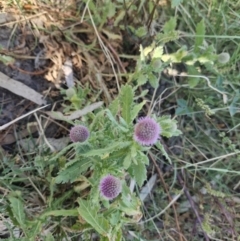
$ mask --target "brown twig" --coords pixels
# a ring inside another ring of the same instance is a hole
[[[157,164],[155,159],[152,153],[149,153],[150,157],[153,162],[155,167],[156,167],[157,172],[160,178],[160,180],[166,193],[167,193],[168,198],[170,202],[173,200],[171,195],[170,195],[166,184],[164,180],[162,172]],[[179,236],[179,241],[183,241],[182,234],[178,220],[178,217],[176,209],[175,204],[172,205],[173,208],[174,216],[177,229]]]
[[[100,35],[101,37],[105,43],[111,51],[114,56],[119,64],[122,70],[125,74],[127,73],[126,70],[123,65],[119,57],[118,53],[116,53],[116,52],[112,46],[105,37],[101,34]]]
[[[203,232],[203,234],[205,238],[206,241],[210,241],[210,240],[207,234],[204,230],[202,226],[202,222],[200,216],[193,200],[187,188],[185,183],[181,177],[179,173],[177,176],[177,178],[179,182],[182,186],[184,191],[184,193],[188,200],[191,206],[192,210],[193,210],[200,225]]]
[[[231,214],[219,200],[217,197],[214,197],[215,202],[218,204],[223,213],[230,225],[230,228],[233,240],[235,240],[237,236],[237,235],[234,229],[234,223],[233,219],[234,219]]]
[[[33,72],[24,70],[17,67],[12,64],[9,64],[9,66],[13,69],[15,69],[25,74],[32,75],[41,75],[45,73],[50,69],[47,68],[42,70],[34,71]]]

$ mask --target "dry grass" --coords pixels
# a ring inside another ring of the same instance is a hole
[[[148,96],[145,112],[161,114],[173,114],[180,100],[185,100],[189,111],[176,117],[179,121],[183,136],[162,141],[171,160],[171,164],[161,153],[154,150],[149,155],[151,163],[148,172],[148,179],[156,173],[158,177],[155,186],[143,204],[144,218],[138,223],[125,228],[125,240],[197,240],[239,240],[240,227],[239,166],[239,135],[237,130],[239,121],[238,92],[239,82],[239,32],[236,19],[239,19],[239,3],[208,1],[208,3],[193,0],[184,2],[174,11],[165,2],[163,8],[158,6],[154,9],[154,3],[141,1],[142,5],[133,2],[122,9],[120,2],[114,2],[117,11],[112,15],[113,10],[99,1],[85,3],[81,1],[65,1],[59,4],[54,4],[49,1],[5,1],[1,3],[2,11],[8,13],[0,27],[12,30],[6,47],[0,49],[0,54],[18,61],[32,61],[34,70],[25,70],[11,62],[5,63],[19,72],[35,76],[42,76],[51,83],[48,90],[44,92],[45,98],[56,99],[58,103],[69,103],[60,96],[59,87],[65,85],[65,77],[62,69],[66,61],[71,61],[75,81],[83,88],[89,88],[87,104],[103,101],[107,107],[113,101],[119,92],[120,86],[132,81],[130,73],[134,72],[140,43],[144,45],[150,45],[152,39],[149,35],[141,37],[131,31],[130,27],[138,29],[142,22],[155,23],[155,32],[159,30],[168,16],[177,15],[179,31],[188,36],[166,46],[166,51],[172,52],[176,46],[185,44],[191,47],[194,42],[191,37],[195,32],[196,25],[203,17],[206,22],[207,30],[206,42],[215,46],[217,53],[228,52],[231,58],[228,64],[216,66],[216,70],[203,69],[203,75],[209,76],[203,84],[192,89],[178,76],[162,76],[161,87]],[[14,126],[0,133],[1,141],[9,133],[15,133],[13,151],[6,151],[7,146],[0,150],[1,156],[0,202],[1,218],[0,233],[14,224],[14,218],[10,219],[5,209],[9,205],[8,194],[24,200],[26,213],[31,217],[41,215],[45,212],[60,209],[71,209],[75,207],[74,201],[78,195],[67,184],[60,187],[53,186],[50,176],[50,172],[57,172],[56,165],[62,165],[68,157],[62,156],[56,164],[46,162],[56,155],[45,146],[52,147],[47,138],[51,137],[56,138],[55,133],[46,137],[47,123],[55,123],[59,138],[66,135],[69,126],[50,118],[43,111],[41,118],[36,114],[30,122],[37,122],[37,127],[32,132],[27,124],[22,123],[35,144],[32,151],[21,148],[19,134]],[[42,225],[38,240],[77,240],[80,236],[81,240],[94,240],[93,236],[88,236],[69,228],[72,221],[68,216],[61,219],[53,214]],[[204,99],[205,107],[209,106],[216,113],[209,117],[204,106],[197,104],[196,98]],[[62,107],[55,102],[51,110],[62,112]],[[222,99],[223,89],[227,94],[228,101],[225,105]],[[230,108],[236,109],[236,114],[232,116],[228,113]],[[37,128],[37,142],[32,138]],[[175,67],[184,71],[184,64]],[[104,14],[108,10],[110,18]],[[56,239],[51,239],[53,232]],[[17,228],[13,232],[20,232]]]

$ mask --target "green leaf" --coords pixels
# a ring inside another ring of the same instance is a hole
[[[131,145],[132,142],[131,141],[127,141],[123,142],[119,141],[120,142],[116,142],[112,143],[107,147],[100,149],[91,150],[88,152],[82,155],[83,156],[88,157],[97,156],[102,157],[112,153],[112,152],[117,151],[121,149],[125,148]]]
[[[137,79],[137,82],[138,86],[142,86],[142,85],[146,84],[148,79],[146,74],[140,74]]]
[[[172,162],[169,156],[165,150],[163,145],[159,142],[157,142],[156,145],[157,147],[166,158],[169,162],[169,164],[172,164]]]
[[[154,88],[157,88],[159,85],[159,79],[156,75],[152,73],[148,73],[148,77],[150,85]]]
[[[116,98],[110,103],[109,107],[109,111],[110,110],[113,116],[116,116],[119,110],[119,100],[120,99]]]
[[[76,222],[75,224],[70,227],[70,229],[73,233],[77,233],[82,232],[89,230],[92,230],[92,228],[90,224],[86,223],[83,224],[79,222]]]
[[[189,65],[187,66],[188,74],[191,75],[196,75],[196,77],[193,77],[189,76],[188,79],[188,83],[191,89],[192,88],[193,88],[199,83],[200,79],[198,76],[199,74],[198,70],[193,66]]]
[[[13,64],[15,61],[13,57],[12,59],[12,57],[0,54],[0,62],[4,62],[2,63],[6,65]]]
[[[142,26],[138,28],[135,30],[135,35],[141,38],[142,37],[146,36],[148,32],[146,27],[144,26]]]
[[[76,146],[76,143],[71,143],[58,153],[53,156],[48,162],[50,163],[53,162],[58,159],[62,156],[64,156],[65,153],[73,147]]]
[[[60,171],[60,172],[56,178],[55,181],[56,183],[60,183],[73,182],[84,172],[91,166],[92,166],[92,161],[86,158],[79,158],[81,159],[76,159],[69,163],[67,165],[64,170]]]
[[[139,152],[136,154],[138,154],[138,158],[141,159],[141,160],[145,165],[149,165],[149,160],[148,156],[141,151],[137,151]]]
[[[172,57],[172,62],[178,63],[182,62],[182,59],[188,55],[188,52],[186,46],[181,47],[179,50],[178,49],[176,53],[173,53],[171,59]]]
[[[191,112],[191,110],[189,106],[188,108],[188,104],[186,100],[182,99],[177,99],[177,102],[178,106],[175,113],[177,114],[175,115],[185,115],[185,114],[190,116]]]
[[[101,214],[97,213],[98,209],[98,207],[94,206],[90,201],[86,201],[81,199],[78,199],[79,207],[77,209],[82,218],[88,223],[100,234],[106,237],[110,237],[110,233],[111,227],[107,219],[104,218]]]
[[[110,0],[107,4],[108,10],[107,18],[108,16],[108,18],[112,18],[116,13],[116,4],[111,1]]]
[[[142,101],[141,103],[134,105],[134,106],[131,112],[131,122],[137,117],[139,113],[142,109],[145,104],[146,104],[146,100]]]
[[[141,213],[140,209],[141,205],[141,201],[136,197],[134,193],[131,193],[131,192],[128,186],[124,183],[123,182],[122,191],[122,197],[120,201],[119,202],[119,209],[126,213],[127,215],[132,216],[137,215],[141,216]]]
[[[155,48],[155,42],[152,43],[152,44],[146,47],[142,50],[141,51],[143,52],[144,58],[144,60],[146,56],[147,57]]]
[[[166,34],[171,32],[175,30],[176,28],[176,17],[171,17],[170,20],[169,20],[164,24],[163,29],[164,33]]]
[[[180,37],[178,31],[171,31],[173,32],[165,33],[157,33],[156,36],[156,41],[157,41],[163,44],[168,42],[177,40]]]
[[[131,121],[131,110],[133,102],[133,91],[131,86],[127,85],[123,86],[122,87],[120,93],[120,103],[122,110],[122,116],[128,125]]]
[[[163,46],[159,46],[157,47],[153,50],[152,59],[157,58],[161,58],[163,53]]]
[[[145,165],[142,161],[141,159],[134,159],[137,161],[137,165],[134,163],[132,163],[131,167],[131,171],[135,180],[136,180],[137,184],[141,187],[143,184],[143,183],[146,179],[147,178],[146,173],[146,169]]]
[[[237,104],[240,98],[240,96],[238,92],[234,97],[231,104],[230,104],[229,108],[229,112],[231,116],[234,116],[237,112],[239,108],[238,108],[236,104]]]
[[[30,221],[29,223],[28,221],[28,226],[30,226],[30,227],[27,231],[27,235],[30,239],[31,236],[31,240],[36,240],[36,236],[41,232],[42,226],[42,222],[40,221]]]
[[[128,129],[123,126],[117,122],[117,121],[110,110],[106,109],[106,114],[110,121],[122,131],[124,132],[128,132]]]
[[[123,161],[123,165],[124,169],[126,169],[127,170],[130,166],[132,162],[131,154],[129,152],[128,155],[127,154]]]
[[[75,209],[67,210],[64,209],[60,210],[56,210],[48,211],[44,213],[40,216],[42,219],[47,217],[51,216],[60,217],[58,216],[67,217],[74,217],[78,216],[78,211]]]
[[[177,121],[170,118],[172,117],[168,116],[163,116],[158,118],[157,117],[157,121],[161,127],[162,130],[161,135],[166,137],[169,138],[173,136],[177,136],[183,133],[181,131],[177,129]]]
[[[203,44],[205,32],[205,24],[203,18],[202,21],[197,24],[196,31],[196,35],[202,35],[200,36],[196,36],[195,41],[194,51],[197,52],[201,51],[200,50],[199,47]]]
[[[122,231],[120,228],[115,235],[113,236],[115,236],[114,239],[116,241],[122,241],[123,240],[122,237]]]
[[[55,241],[55,240],[52,234],[50,233],[49,232],[46,236],[45,241]]]
[[[20,227],[24,229],[25,229],[26,225],[26,215],[25,215],[23,202],[19,199],[15,197],[9,197],[10,205],[12,213],[14,217],[17,221]]]
[[[171,6],[172,8],[176,7],[182,3],[184,1],[182,0],[171,0]]]

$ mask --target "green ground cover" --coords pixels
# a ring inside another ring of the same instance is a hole
[[[30,16],[36,14],[34,7],[42,6],[46,12],[58,7],[63,15],[59,14],[56,23],[38,30],[43,34],[57,39],[61,35],[61,41],[68,43],[82,58],[81,70],[87,81],[79,81],[77,86],[59,90],[62,116],[56,112],[52,113],[51,118],[66,128],[67,132],[62,132],[62,136],[68,136],[68,131],[75,125],[84,125],[89,129],[90,138],[83,142],[71,142],[59,151],[53,150],[47,140],[43,129],[38,141],[42,138],[44,145],[39,145],[33,136],[29,136],[29,149],[23,148],[18,139],[13,152],[2,151],[0,156],[1,160],[0,193],[1,198],[0,207],[1,227],[5,234],[1,238],[7,240],[103,240],[113,241],[128,240],[176,240],[180,241],[221,240],[240,240],[240,186],[239,105],[240,95],[239,90],[240,36],[239,32],[240,12],[240,1],[210,0],[205,1],[189,0],[156,1],[100,0],[81,1],[57,4],[50,1],[25,1],[7,1],[6,12],[10,9],[17,9],[26,19]],[[149,115],[161,129],[160,139],[152,145],[143,145],[135,139],[138,117]],[[108,173],[121,180],[121,192],[117,197],[109,201],[99,192],[99,183]],[[66,118],[75,112],[82,108],[85,112],[80,118]],[[76,28],[75,23],[80,24],[81,28]],[[78,71],[73,73],[78,77]],[[94,84],[100,88],[94,89]],[[95,108],[95,103],[101,103]],[[39,41],[37,35],[34,40]]]

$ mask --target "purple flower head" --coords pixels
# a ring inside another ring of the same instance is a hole
[[[70,131],[70,138],[72,142],[83,142],[87,140],[90,134],[88,128],[84,126],[80,125],[78,125],[73,127],[72,127]]]
[[[106,198],[106,199],[111,200],[115,198],[119,195],[122,190],[122,185],[120,179],[117,178],[109,174],[101,179],[99,187],[101,195]]]
[[[153,119],[149,117],[143,117],[139,119],[137,124],[135,125],[134,136],[134,140],[140,144],[143,145],[152,145],[156,143],[158,139],[161,132],[161,129],[159,124]]]

